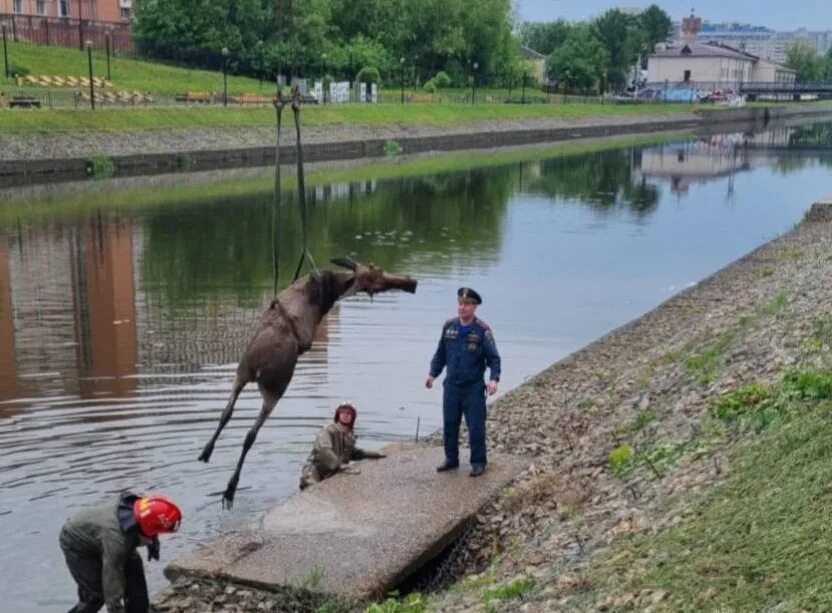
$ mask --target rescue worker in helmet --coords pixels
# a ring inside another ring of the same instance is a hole
[[[65,522],[60,533],[59,542],[70,572],[77,585],[78,602],[69,613],[96,613],[105,604],[108,613],[148,613],[150,606],[142,561],[136,550],[140,546],[148,547],[148,560],[159,559],[158,535],[178,531],[182,515],[180,509],[172,500],[160,495],[145,497],[128,491],[102,504],[82,509]]]
[[[315,442],[301,473],[300,490],[331,476],[339,471],[356,472],[349,467],[349,461],[365,459],[378,459],[386,457],[383,453],[366,451],[356,446],[356,437],[354,430],[357,413],[355,406],[350,403],[345,403],[338,406],[335,411],[333,422],[322,429],[318,434]]]

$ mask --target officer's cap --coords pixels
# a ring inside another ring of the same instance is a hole
[[[482,304],[482,298],[476,291],[471,288],[467,287],[460,287],[457,292],[458,298],[461,300],[468,299],[472,300],[478,305]]]

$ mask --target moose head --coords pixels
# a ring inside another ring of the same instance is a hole
[[[410,293],[415,293],[418,281],[408,276],[402,276],[388,273],[372,264],[366,266],[358,263],[349,257],[331,259],[332,263],[350,270],[353,274],[345,280],[348,285],[342,297],[345,297],[359,293],[366,293],[372,295],[390,290],[400,290]]]

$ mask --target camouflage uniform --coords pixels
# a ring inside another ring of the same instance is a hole
[[[59,542],[71,574],[78,587],[78,602],[69,613],[96,613],[105,604],[109,613],[148,613],[149,601],[142,561],[136,550],[140,543],[141,534],[133,513],[133,503],[140,496],[130,493],[125,493],[101,505],[81,510],[65,522],[60,533]]]
[[[344,431],[335,423],[331,423],[322,429],[317,436],[313,447],[302,470],[300,485],[301,490],[334,474],[346,463],[354,460],[383,458],[379,453],[366,451],[356,447],[356,435],[351,431]]]

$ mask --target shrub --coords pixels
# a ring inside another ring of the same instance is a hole
[[[772,393],[771,389],[763,384],[753,383],[741,387],[735,391],[724,395],[718,399],[716,403],[711,409],[712,417],[725,422],[732,422],[759,411],[771,403]]]
[[[399,155],[403,152],[403,148],[397,141],[393,140],[388,140],[384,142],[383,151],[386,156],[395,156]]]
[[[24,77],[30,74],[30,70],[26,67],[22,65],[11,62],[9,64],[9,73],[14,76]]]
[[[783,384],[784,390],[790,395],[805,400],[819,400],[832,398],[832,373],[827,372],[807,371],[789,373],[784,379]]]
[[[612,450],[609,455],[610,466],[614,474],[619,476],[624,474],[632,468],[633,454],[633,450],[630,446],[624,445],[625,446],[620,446]]]
[[[115,165],[113,160],[111,157],[103,156],[98,156],[91,159],[88,163],[88,172],[94,179],[104,179],[113,177],[115,173]]]
[[[427,603],[418,592],[411,593],[400,599],[397,598],[399,592],[392,592],[389,598],[383,602],[370,605],[367,609],[367,613],[423,613],[427,607]]]
[[[426,81],[423,86],[424,90],[430,93],[435,93],[437,90],[437,86],[434,80],[432,79],[427,81]]]
[[[381,79],[379,70],[377,68],[368,66],[361,69],[358,73],[356,77],[356,81],[360,83],[365,83],[380,84]]]
[[[432,80],[437,88],[446,88],[451,86],[452,81],[449,75],[444,71],[439,71]]]

